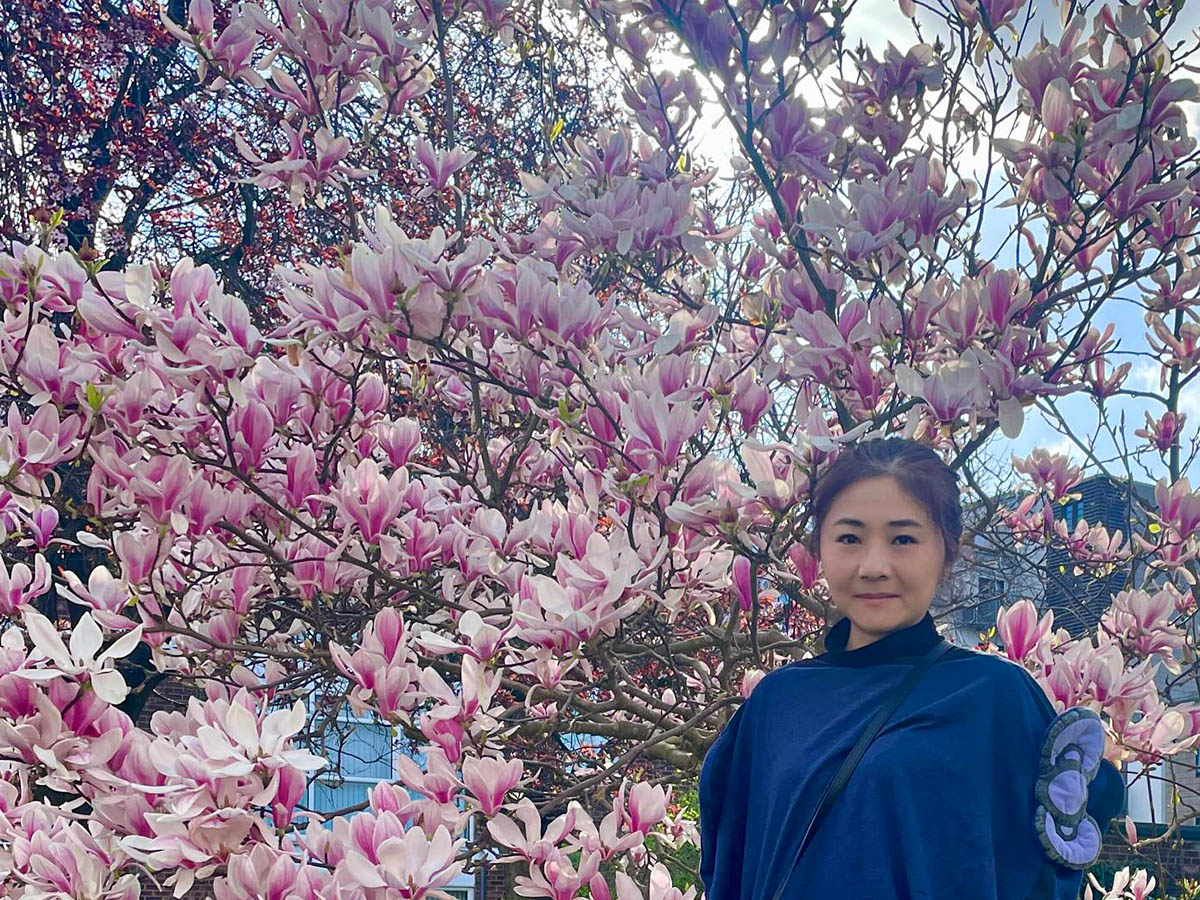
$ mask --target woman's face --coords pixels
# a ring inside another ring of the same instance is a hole
[[[842,491],[833,502],[820,528],[819,559],[835,606],[852,621],[846,649],[855,649],[870,643],[892,631],[915,624],[927,613],[941,576],[945,552],[943,538],[922,504],[903,491],[891,475],[862,479]],[[891,595],[875,599],[869,595]]]

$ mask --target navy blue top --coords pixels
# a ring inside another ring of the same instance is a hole
[[[1075,900],[1084,874],[1049,859],[1034,827],[1035,789],[1043,737],[1057,712],[1035,679],[1022,666],[998,656],[953,646],[925,674],[875,738],[789,878],[783,900],[952,900]],[[787,664],[767,674],[733,716],[706,754],[700,777],[701,876],[707,900],[771,900],[789,867],[821,794],[878,707],[912,665],[940,639],[929,613],[919,622],[854,650],[845,650],[851,621],[843,619],[829,631],[824,655]],[[1125,787],[1119,771],[1105,760],[1089,787],[1087,809],[1103,831],[1124,806]]]

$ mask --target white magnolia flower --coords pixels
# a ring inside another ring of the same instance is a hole
[[[99,698],[113,705],[121,703],[127,695],[128,688],[122,676],[116,671],[114,661],[130,654],[141,641],[143,626],[139,625],[113,643],[100,656],[96,655],[103,643],[103,633],[89,612],[84,614],[71,633],[68,646],[64,644],[56,628],[46,617],[28,607],[23,612],[24,624],[37,652],[30,659],[36,659],[38,653],[54,665],[47,667],[21,669],[12,674],[34,681],[46,681],[60,676],[88,682]]]

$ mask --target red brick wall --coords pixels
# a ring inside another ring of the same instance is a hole
[[[1144,867],[1157,881],[1155,896],[1164,896],[1164,890],[1174,896],[1178,894],[1180,878],[1200,879],[1200,829],[1195,826],[1185,826],[1168,840],[1161,843],[1142,844],[1134,853],[1123,834],[1123,819],[1114,822],[1105,836],[1099,862],[1117,868],[1129,866],[1131,872]],[[1138,826],[1139,843],[1162,834],[1163,827],[1143,824]]]
[[[489,863],[486,868],[486,879],[483,866],[476,872],[475,889],[476,900],[517,900],[512,884],[513,874],[513,864],[499,864]]]

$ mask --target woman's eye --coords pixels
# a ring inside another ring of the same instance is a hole
[[[843,540],[848,538],[857,541],[858,539],[856,535],[850,534],[844,534],[835,538],[836,542],[843,542]],[[909,535],[898,535],[895,540],[903,539],[912,543],[917,543],[916,539]]]

